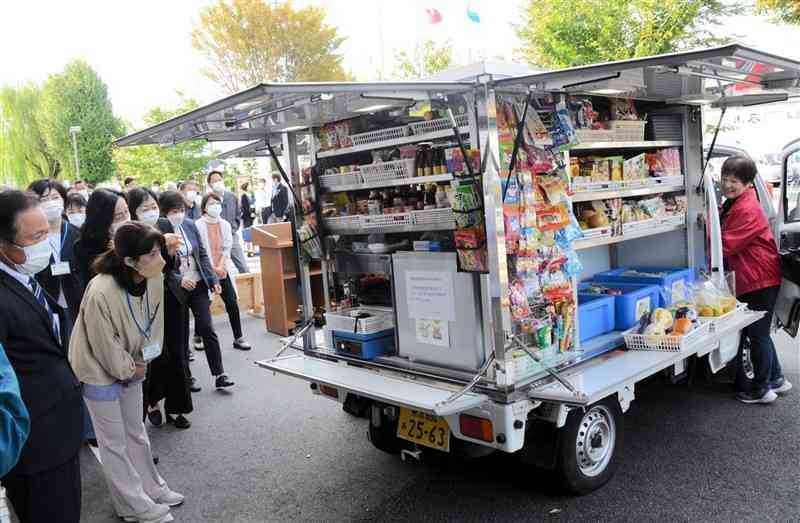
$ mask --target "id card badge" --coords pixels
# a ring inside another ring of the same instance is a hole
[[[58,263],[54,263],[50,266],[51,270],[51,274],[54,276],[59,276],[63,275],[70,274],[71,271],[69,262],[60,262]]]
[[[145,361],[149,362],[160,356],[162,351],[160,343],[153,343],[148,345],[143,348],[143,356]]]

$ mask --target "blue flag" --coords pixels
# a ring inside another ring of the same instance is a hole
[[[479,14],[475,11],[469,6],[467,8],[467,16],[471,21],[475,23],[479,23],[481,22]]]

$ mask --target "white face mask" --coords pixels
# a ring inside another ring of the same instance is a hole
[[[218,181],[213,183],[212,182],[211,186],[214,192],[218,194],[222,194],[225,190],[225,186],[223,181]]]
[[[153,226],[157,223],[159,216],[159,212],[156,210],[149,210],[143,212],[139,214],[140,221],[148,225]]]
[[[169,221],[173,227],[177,227],[181,225],[184,221],[185,217],[185,212],[176,213],[168,214],[167,217]]]
[[[48,237],[38,243],[25,247],[21,247],[25,254],[26,260],[23,264],[16,264],[16,268],[19,272],[32,277],[48,267],[53,252]]]
[[[193,202],[197,199],[198,193],[197,191],[187,191],[186,196],[189,201]]]
[[[63,213],[64,209],[64,201],[60,198],[56,200],[51,200],[45,201],[40,203],[40,207],[45,213],[49,222],[53,223],[60,219]]]
[[[68,215],[68,219],[71,224],[79,229],[84,224],[86,217],[85,213],[73,213]]]
[[[221,214],[222,210],[222,206],[219,204],[212,204],[207,206],[207,214],[212,218],[218,218]]]

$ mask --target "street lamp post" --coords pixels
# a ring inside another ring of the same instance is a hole
[[[69,130],[72,140],[76,173],[76,180],[80,180],[80,170],[78,153],[77,140],[77,136],[81,131],[81,126],[70,126]]]

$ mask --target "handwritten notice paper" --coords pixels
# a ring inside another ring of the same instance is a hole
[[[408,312],[408,316],[412,318],[435,319],[450,321],[455,321],[455,307],[453,283],[453,274],[449,272],[406,271],[406,292]]]

